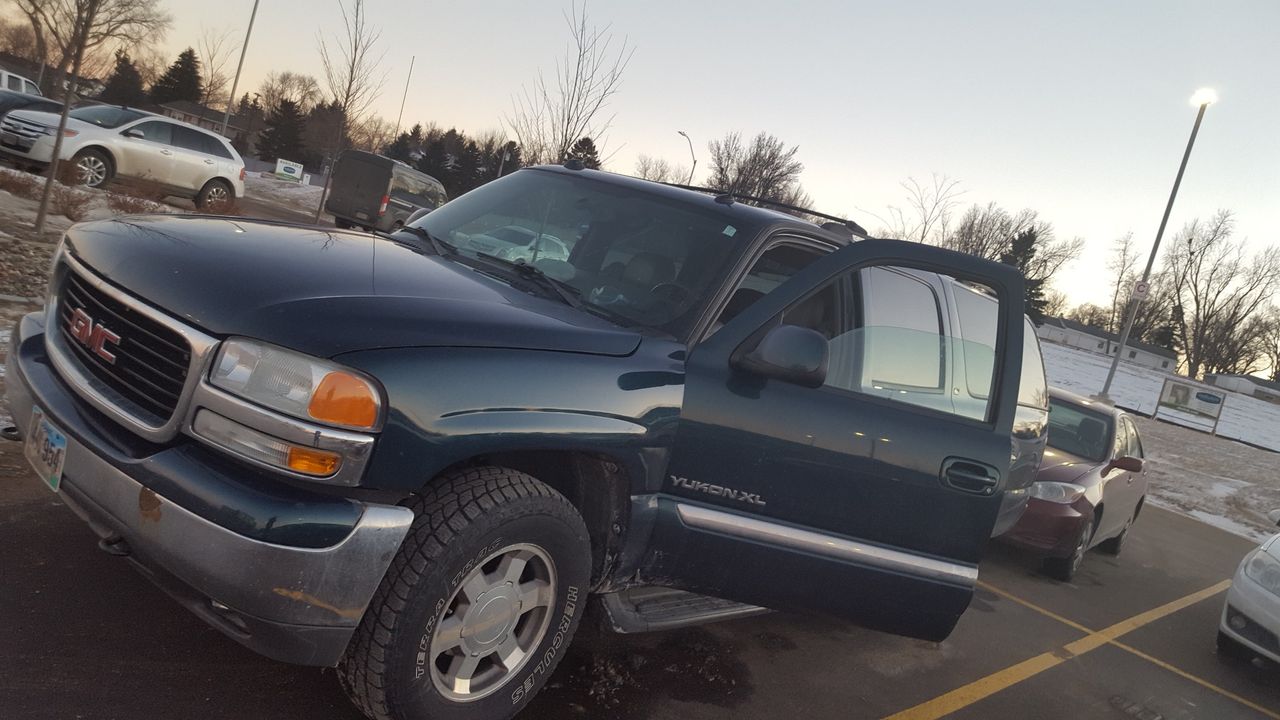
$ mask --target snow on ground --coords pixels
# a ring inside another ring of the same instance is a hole
[[[245,193],[247,197],[274,203],[302,212],[314,212],[319,203],[322,188],[314,185],[304,185],[297,182],[256,174],[247,174],[245,180]]]
[[[1234,441],[1232,437],[1257,445],[1280,449],[1280,406],[1235,393],[1228,393],[1217,437],[1209,434],[1205,419],[1160,407],[1157,420],[1136,417],[1147,457],[1150,501],[1229,531],[1259,540],[1277,531],[1266,513],[1280,508],[1280,454]],[[1042,344],[1049,384],[1088,396],[1101,390],[1111,357],[1046,342]],[[1165,375],[1155,370],[1121,362],[1110,394],[1119,406],[1149,416],[1154,412]]]

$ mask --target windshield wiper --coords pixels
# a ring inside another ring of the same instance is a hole
[[[492,265],[500,265],[504,268],[514,270],[520,278],[531,282],[575,309],[584,310],[588,309],[579,296],[577,289],[560,282],[552,278],[539,268],[522,260],[511,260],[486,253],[476,253],[476,258]]]
[[[403,226],[396,232],[407,232],[427,242],[436,255],[447,257],[458,255],[458,250],[452,245],[443,241],[423,228],[415,226]],[[388,234],[388,237],[394,238],[394,234]]]

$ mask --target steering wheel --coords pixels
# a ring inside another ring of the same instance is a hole
[[[682,285],[672,282],[663,282],[655,285],[651,288],[650,293],[653,297],[670,303],[674,305],[678,305],[692,296],[691,291]]]

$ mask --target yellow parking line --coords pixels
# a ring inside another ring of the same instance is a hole
[[[1242,697],[1213,684],[1179,668],[1118,641],[1112,640],[1113,645],[1153,664],[1219,694],[1274,720],[1280,720],[1280,714],[1256,704]]]
[[[1001,589],[979,580],[978,586],[1003,598],[1024,606],[1034,611],[1071,627],[1086,634],[1092,634],[1094,630],[1039,606],[1031,602],[1011,594]]]
[[[1041,654],[992,674],[923,703],[890,716],[885,720],[936,720],[971,705],[1068,660],[1091,651],[1141,627],[1222,592],[1231,585],[1228,579],[1212,586],[1115,624],[1065,645],[1058,650]],[[1056,619],[1060,616],[1041,610],[1028,602],[1019,602]],[[1083,626],[1067,621],[1068,625],[1083,629]],[[1002,596],[1011,597],[1001,591]]]

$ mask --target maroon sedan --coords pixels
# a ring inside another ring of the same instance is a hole
[[[1003,539],[1044,554],[1044,571],[1059,580],[1071,581],[1088,550],[1096,547],[1107,554],[1118,555],[1125,538],[1143,506],[1148,485],[1143,463],[1143,448],[1136,426],[1126,413],[1110,406],[1058,389],[1050,389],[1048,444],[1035,481],[1029,490],[1030,499],[1024,515]]]

